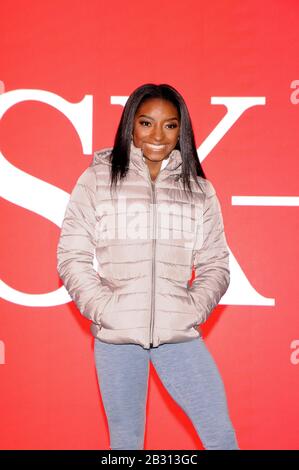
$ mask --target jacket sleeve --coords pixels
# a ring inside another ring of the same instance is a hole
[[[100,317],[102,311],[112,295],[112,291],[107,286],[103,284],[99,275],[93,266],[93,262],[96,242],[96,208],[95,204],[96,176],[93,167],[88,167],[81,175],[78,179],[70,197],[65,213],[57,248],[57,270],[70,296],[78,308],[81,314],[95,323],[100,323]]]
[[[189,290],[190,294],[199,316],[198,324],[203,323],[207,320],[212,311],[217,305],[229,286],[230,281],[229,252],[225,235],[221,207],[214,187],[210,181],[206,179],[206,193],[200,229],[200,239],[199,248],[194,249],[194,259],[195,277]]]

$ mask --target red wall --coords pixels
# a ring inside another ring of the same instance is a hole
[[[78,177],[90,163],[94,151],[111,145],[122,109],[119,97],[127,97],[137,86],[147,82],[172,84],[185,97],[192,118],[199,155],[208,178],[213,182],[221,201],[227,237],[232,256],[232,277],[229,289],[202,329],[205,340],[219,367],[225,384],[231,415],[241,449],[299,449],[299,409],[298,234],[298,168],[299,78],[298,73],[299,3],[295,0],[277,1],[197,0],[165,2],[153,0],[149,3],[87,0],[23,1],[6,0],[1,3],[0,28],[0,112],[2,117],[0,128],[1,261],[0,306],[0,448],[5,449],[109,449],[108,429],[93,362],[93,340],[89,331],[89,323],[69,300],[56,271],[56,249],[61,221],[67,198]],[[201,449],[202,445],[190,421],[168,394],[151,365],[147,412],[145,449]]]

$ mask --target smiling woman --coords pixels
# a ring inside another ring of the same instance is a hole
[[[120,120],[113,147],[96,152],[92,163],[79,178],[70,198],[63,223],[57,252],[58,258],[57,269],[70,295],[83,315],[92,321],[91,330],[95,338],[94,356],[100,388],[109,424],[111,449],[142,449],[143,445],[149,362],[151,360],[168,391],[191,419],[206,449],[237,449],[238,445],[228,411],[224,386],[216,364],[204,343],[199,326],[205,322],[226,291],[230,282],[229,257],[220,205],[213,185],[205,176],[198,158],[190,116],[182,96],[170,85],[145,84],[135,90],[128,99]],[[190,288],[188,282],[195,266],[195,278]],[[93,266],[94,251],[98,262],[97,272]]]
[[[141,104],[134,118],[133,141],[135,146],[141,148],[150,172],[152,180],[155,180],[160,170],[162,161],[168,157],[170,153],[176,146],[179,139],[180,126],[179,123],[180,118],[177,108],[169,101],[157,98],[153,98],[148,100]]]
[[[138,148],[150,172],[152,181],[156,179],[161,168],[162,161],[178,150],[181,166],[179,174],[183,184],[183,190],[189,192],[189,197],[192,197],[193,191],[192,186],[196,185],[198,190],[202,190],[198,177],[207,180],[198,157],[190,115],[184,100],[180,93],[172,86],[165,84],[158,85],[146,84],[137,88],[129,97],[124,108],[115,136],[113,148],[111,148],[111,174],[110,189],[116,188],[118,181],[126,177],[129,169],[131,142]],[[192,178],[194,185],[190,184]]]

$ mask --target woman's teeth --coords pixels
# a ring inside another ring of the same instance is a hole
[[[159,145],[151,144],[147,144],[149,148],[153,149],[154,150],[160,150],[164,148],[166,146],[164,145]]]

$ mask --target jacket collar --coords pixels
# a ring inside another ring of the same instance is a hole
[[[159,174],[163,171],[163,175],[167,175],[170,173],[174,175],[177,174],[181,174],[182,168],[182,159],[180,150],[174,148],[167,159],[163,159]],[[129,168],[140,173],[147,174],[149,170],[145,161],[145,158],[142,153],[142,149],[134,145],[133,140],[131,140],[130,147],[130,157]],[[95,152],[90,166],[93,166],[101,162],[111,166],[110,155],[113,147],[107,147],[103,149]]]
[[[170,172],[173,174],[180,174],[182,170],[182,159],[180,150],[176,149],[173,149],[166,160],[163,160],[162,165],[160,171]],[[141,148],[135,146],[132,138],[130,145],[130,158],[129,167],[138,171],[143,172],[147,171],[147,165]]]

